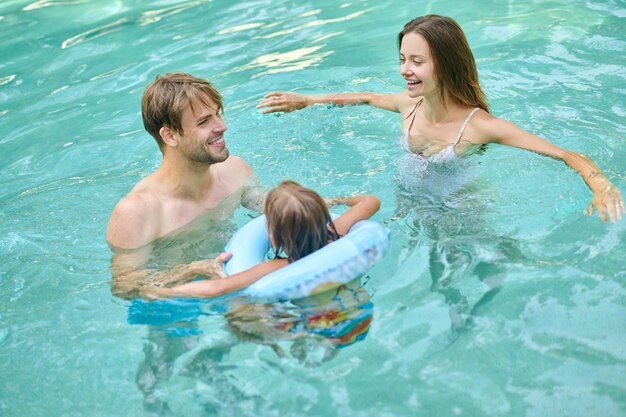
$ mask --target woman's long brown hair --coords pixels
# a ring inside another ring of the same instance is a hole
[[[417,33],[424,37],[429,46],[434,63],[434,74],[439,84],[439,92],[445,107],[446,93],[457,103],[471,107],[478,107],[489,112],[488,102],[479,82],[477,69],[473,54],[463,31],[455,20],[448,17],[436,15],[426,15],[408,22],[398,36],[398,47],[400,48],[404,35],[411,33]]]

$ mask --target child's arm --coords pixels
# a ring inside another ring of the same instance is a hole
[[[249,269],[228,277],[217,278],[219,279],[195,281],[169,288],[145,287],[141,290],[143,296],[149,299],[173,297],[204,298],[212,298],[221,296],[241,289],[247,287],[266,275],[288,264],[287,259],[274,259],[259,264]]]
[[[330,204],[343,204],[351,207],[347,211],[335,220],[333,222],[338,233],[342,236],[348,233],[349,229],[358,221],[368,219],[378,211],[380,207],[380,199],[372,195],[360,195],[353,197],[345,197],[333,198],[329,200]]]

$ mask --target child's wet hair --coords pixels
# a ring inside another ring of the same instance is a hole
[[[272,238],[275,250],[277,254],[284,252],[290,263],[308,255],[323,247],[331,241],[337,240],[339,236],[336,231],[327,206],[322,197],[318,193],[290,180],[281,183],[267,194],[265,206],[265,211],[269,233]]]

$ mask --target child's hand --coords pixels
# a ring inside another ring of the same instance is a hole
[[[324,198],[324,200],[326,204],[329,208],[334,206],[341,205],[345,204],[345,198],[338,197],[335,197],[331,198]]]
[[[148,301],[153,301],[160,300],[168,298],[171,294],[171,289],[151,286],[144,286],[139,290],[141,297]]]

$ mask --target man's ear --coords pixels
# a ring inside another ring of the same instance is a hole
[[[176,136],[173,131],[169,126],[165,125],[160,128],[159,133],[162,139],[166,145],[171,146],[177,146],[178,141]]]

